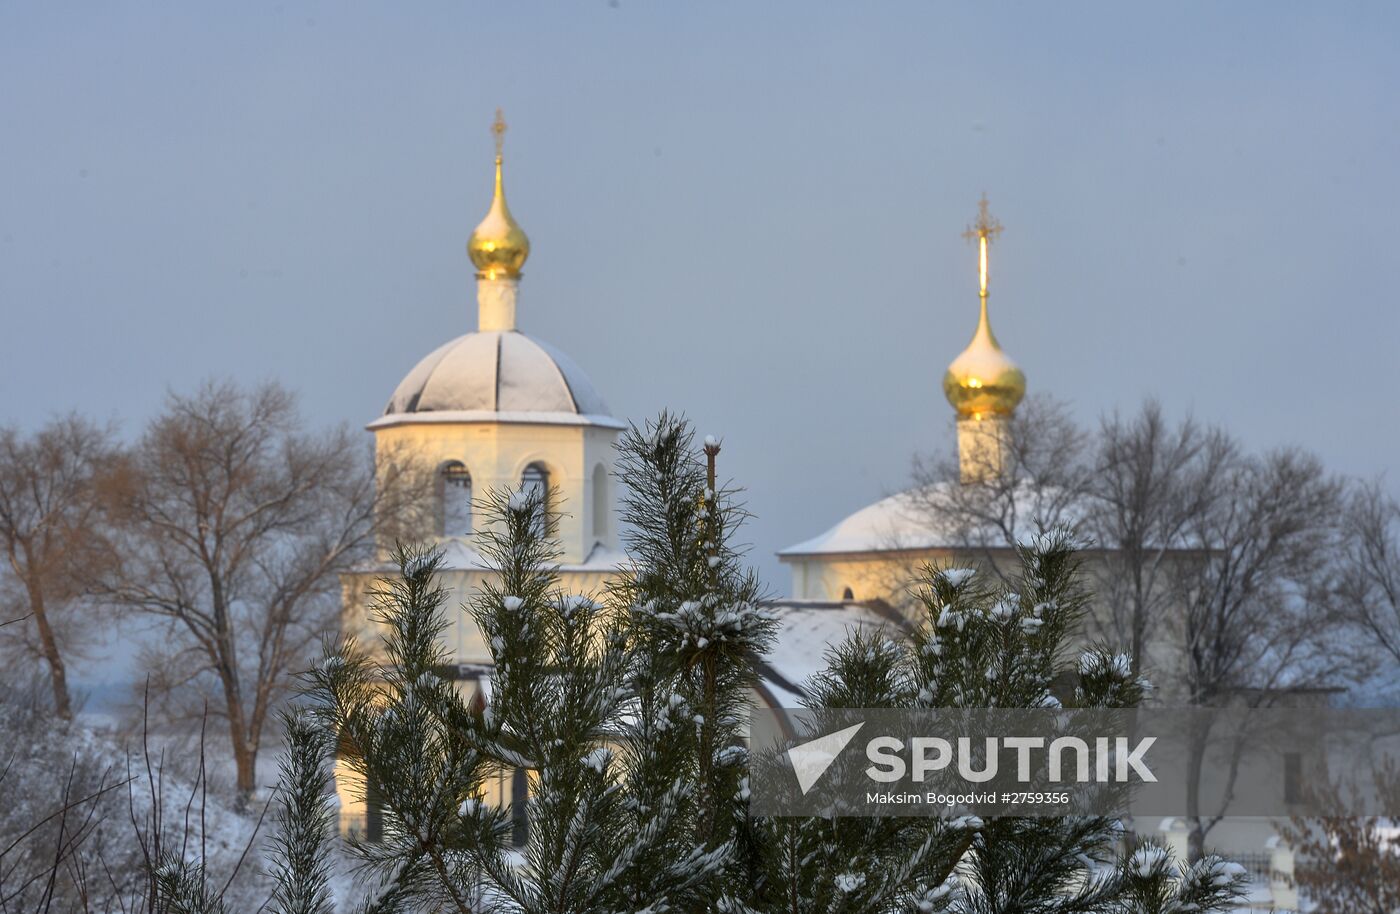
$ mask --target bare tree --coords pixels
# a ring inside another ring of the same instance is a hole
[[[83,595],[84,583],[108,553],[99,528],[101,475],[116,453],[110,430],[75,415],[54,420],[29,436],[13,428],[0,429],[0,538],[12,577],[5,589],[15,596],[7,617],[24,623],[6,626],[6,639],[38,657],[47,667],[57,715],[66,720],[72,717],[65,656],[71,649],[63,626]]]
[[[1188,418],[1173,427],[1164,416],[1160,404],[1149,399],[1132,419],[1115,414],[1101,420],[1084,530],[1102,550],[1099,561],[1093,564],[1098,610],[1088,621],[1090,634],[1129,648],[1134,674],[1143,671],[1145,651],[1155,623],[1166,615],[1173,596],[1172,563],[1178,560],[1187,544],[1187,530],[1218,498],[1225,470],[1237,457],[1237,445],[1221,430],[1205,428]]]
[[[256,763],[266,721],[288,685],[288,673],[306,664],[313,646],[335,621],[338,602],[337,575],[371,550],[378,495],[370,452],[344,429],[318,433],[307,432],[288,391],[273,384],[246,391],[226,383],[206,385],[192,396],[171,395],[163,413],[152,421],[132,455],[127,477],[116,498],[122,534],[121,560],[106,589],[114,603],[168,621],[163,670],[165,686],[206,685],[215,693],[211,706],[225,720],[236,766],[236,787],[244,802],[256,787]],[[193,699],[204,689],[179,689]]]
[[[1344,518],[1345,545],[1342,569],[1338,580],[1338,596],[1347,619],[1360,630],[1364,643],[1373,655],[1378,651],[1392,661],[1400,661],[1400,502],[1383,489],[1379,481],[1373,481],[1356,487],[1349,497]]]
[[[1089,439],[1071,417],[1065,403],[1041,396],[1029,398],[1009,420],[1006,448],[996,472],[977,473],[978,480],[964,483],[958,455],[914,459],[913,484],[908,494],[911,508],[938,538],[953,547],[991,553],[1009,549],[1026,536],[1048,527],[1080,528],[1093,470],[1089,457]]]
[[[961,474],[955,457],[917,463],[908,500],[933,537],[958,550],[983,554],[992,569],[1005,549],[1041,526],[1068,525],[1095,544],[1089,564],[1095,575],[1095,609],[1088,620],[1088,634],[1130,649],[1135,668],[1165,680],[1165,693],[1182,704],[1210,707],[1271,703],[1298,692],[1336,684],[1345,672],[1335,591],[1344,486],[1309,453],[1284,449],[1259,457],[1244,454],[1228,434],[1187,420],[1173,425],[1151,400],[1131,418],[1105,417],[1092,439],[1078,429],[1062,405],[1030,400],[1012,421],[1009,449],[999,473]],[[1392,624],[1400,646],[1400,616],[1387,615],[1383,599],[1400,579],[1393,516],[1376,497],[1354,505],[1352,518],[1354,558],[1365,571],[1352,576],[1367,585],[1352,603],[1369,607],[1375,625]],[[1205,836],[1217,820],[1192,799],[1192,860],[1201,858]]]
[[[1223,464],[1216,473],[1216,494],[1190,519],[1183,532],[1183,553],[1170,567],[1174,579],[1172,613],[1179,623],[1180,669],[1172,670],[1187,705],[1209,707],[1270,705],[1303,691],[1335,684],[1346,670],[1338,647],[1341,624],[1330,595],[1334,587],[1343,483],[1326,472],[1316,457],[1295,449],[1283,449],[1258,457],[1238,457]],[[1190,854],[1196,860],[1204,851],[1205,836],[1224,814],[1205,815],[1199,796],[1201,751],[1207,734],[1201,734],[1187,787]]]
[[[1258,691],[1307,687],[1330,680],[1341,671],[1328,638],[1339,631],[1330,595],[1335,579],[1344,483],[1327,472],[1315,456],[1295,449],[1281,449],[1260,457],[1241,457],[1220,468],[1218,495],[1192,518],[1185,530],[1184,543],[1189,559],[1173,563],[1185,653],[1184,681],[1191,704],[1213,706],[1243,690]]]

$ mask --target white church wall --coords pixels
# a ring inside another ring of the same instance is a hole
[[[474,499],[479,500],[493,489],[517,487],[526,468],[535,463],[546,468],[555,499],[550,508],[560,512],[556,529],[563,553],[562,562],[577,564],[585,561],[595,542],[592,491],[595,467],[602,465],[610,475],[616,430],[585,426],[524,423],[404,423],[376,429],[376,446],[379,453],[435,471],[449,461],[461,461],[471,475]],[[417,533],[425,542],[438,539],[438,529],[423,529]],[[613,530],[606,538],[608,548],[615,548],[616,534]],[[607,509],[611,513],[616,502],[609,495]],[[461,537],[470,545],[472,537]]]

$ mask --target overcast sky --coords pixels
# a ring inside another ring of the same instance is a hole
[[[756,559],[777,592],[790,582],[771,554],[905,483],[912,453],[953,447],[951,412],[939,389],[943,369],[969,340],[976,321],[976,253],[959,237],[984,190],[1007,230],[992,251],[992,320],[1004,347],[1025,368],[1030,389],[1068,399],[1085,422],[1155,394],[1174,412],[1226,424],[1253,447],[1302,443],[1343,471],[1377,475],[1398,463],[1400,237],[1400,8],[1392,4],[969,4],[602,3],[563,4],[161,4],[3,4],[0,17],[0,421],[32,425],[73,408],[138,429],[170,388],[187,389],[209,375],[285,381],[316,421],[362,424],[377,416],[398,380],[425,352],[475,325],[474,282],[463,244],[489,204],[492,112],[505,107],[510,205],[533,241],[519,306],[520,328],[564,348],[584,367],[619,417],[643,418],[670,406],[726,440],[722,469],[750,489]]]

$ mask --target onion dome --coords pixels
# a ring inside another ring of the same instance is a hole
[[[990,327],[987,304],[988,292],[988,248],[991,240],[1002,231],[1002,226],[989,212],[985,194],[980,201],[978,219],[965,233],[966,238],[979,242],[980,315],[978,326],[968,347],[950,364],[943,381],[945,395],[960,417],[978,419],[988,416],[1010,416],[1024,396],[1026,387],[1025,376],[1013,360],[1004,353]]]
[[[592,426],[622,428],[583,371],[563,352],[514,328],[516,281],[529,250],[529,242],[506,208],[502,186],[500,142],[505,126],[499,110],[493,130],[497,139],[495,196],[489,214],[472,235],[467,249],[478,271],[479,330],[455,338],[424,357],[397,385],[381,417],[369,427],[378,428],[408,423],[517,423]]]
[[[984,297],[978,326],[970,345],[950,364],[943,381],[944,394],[961,418],[980,418],[987,415],[1010,416],[1025,395],[1026,383],[1024,374],[1012,359],[1004,353],[991,329]]]
[[[497,143],[497,154],[495,160],[495,182],[493,200],[486,216],[473,232],[467,244],[468,255],[478,271],[477,276],[485,279],[518,278],[530,251],[529,239],[512,216],[507,205],[503,187],[502,166],[502,141],[506,127],[502,114],[498,109],[493,129]]]

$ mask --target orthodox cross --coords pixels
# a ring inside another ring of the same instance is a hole
[[[980,295],[984,300],[987,296],[988,262],[988,247],[991,241],[1002,232],[1003,227],[998,220],[990,214],[988,201],[984,192],[979,203],[979,213],[977,221],[968,227],[962,236],[969,240],[977,240],[979,245],[979,265]]]
[[[494,136],[497,162],[501,161],[503,150],[503,142],[505,133],[507,129],[507,125],[504,118],[502,109],[498,108],[491,129]]]

